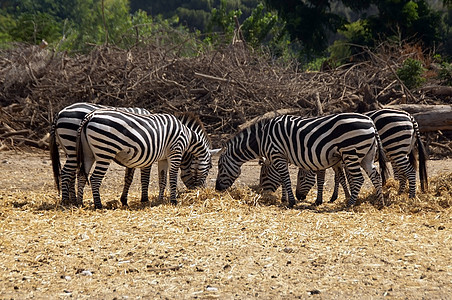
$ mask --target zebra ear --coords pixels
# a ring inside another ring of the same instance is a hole
[[[218,148],[216,149],[210,149],[209,152],[212,156],[217,155],[222,149],[223,148]]]

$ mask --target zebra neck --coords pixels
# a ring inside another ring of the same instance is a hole
[[[262,156],[261,151],[261,129],[257,126],[252,126],[245,130],[240,134],[236,137],[236,141],[231,144],[236,145],[231,153],[234,153],[235,159],[241,163],[258,158]]]

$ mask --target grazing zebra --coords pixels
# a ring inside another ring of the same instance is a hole
[[[81,177],[78,178],[79,182],[78,199],[76,200],[75,184],[77,163],[76,158],[76,141],[77,131],[81,123],[85,116],[96,109],[107,108],[107,106],[90,103],[76,103],[66,107],[59,112],[55,118],[50,131],[50,153],[54,177],[58,192],[60,192],[60,178],[61,180],[62,203],[76,203],[80,205],[83,198],[83,188],[85,184],[85,179]],[[145,202],[148,198],[148,189],[150,169],[141,169],[142,195],[141,201]],[[124,189],[120,199],[127,201],[127,194],[133,177],[134,169],[126,169]],[[121,110],[147,115],[151,114],[148,110],[140,108],[117,108]],[[66,161],[62,169],[61,168],[58,148],[58,144],[61,146],[67,157]]]
[[[369,116],[374,122],[381,139],[384,150],[392,165],[396,179],[399,181],[399,195],[405,191],[407,179],[409,184],[409,197],[414,199],[416,191],[416,157],[414,153],[415,148],[417,148],[419,159],[419,174],[421,189],[424,193],[428,186],[428,179],[426,166],[427,154],[421,139],[418,125],[414,118],[408,113],[403,111],[391,109],[383,109],[364,113]],[[310,189],[314,184],[316,172],[308,172],[300,169],[298,174],[297,191],[297,199],[301,200],[305,198]],[[274,178],[277,172],[273,167],[263,164],[261,171],[261,186],[264,191],[275,191],[281,183]],[[339,180],[346,194],[346,198],[350,197],[346,183],[345,176],[340,165],[334,168],[335,174],[335,182],[333,194],[329,202],[337,200]],[[318,184],[318,197],[315,204],[321,204],[321,197],[324,178],[324,174],[317,172]]]
[[[166,182],[167,171],[169,170],[170,191],[170,200],[172,204],[177,204],[176,197],[177,180],[178,170],[183,156],[186,151],[193,156],[193,162],[196,166],[197,180],[204,183],[211,165],[211,150],[205,143],[205,137],[185,125],[173,115],[165,114],[141,115],[110,109],[98,109],[87,115],[80,125],[77,134],[77,166],[82,176],[87,177],[94,163],[95,167],[90,179],[95,208],[102,208],[99,190],[101,182],[112,160],[117,162],[129,168],[150,168],[153,162],[158,162],[159,185],[160,185],[159,200],[163,199]]]
[[[141,108],[115,108],[97,104],[81,102],[73,104],[66,107],[59,112],[55,118],[50,131],[50,154],[54,177],[58,192],[62,191],[62,203],[74,203],[81,206],[83,199],[83,192],[86,181],[86,177],[78,176],[78,185],[77,198],[75,190],[76,168],[76,139],[77,131],[82,121],[86,115],[94,110],[105,108],[116,109],[146,115],[152,114],[148,110]],[[192,157],[187,155],[183,160],[181,167],[181,179],[188,188],[195,188],[202,185],[200,181],[196,179],[192,164]],[[148,190],[150,174],[150,168],[141,168],[141,202],[148,202]],[[130,188],[135,170],[134,168],[126,168],[123,190],[121,196],[121,203],[127,203],[128,192]],[[185,114],[181,114],[177,117],[192,128],[196,127],[193,121],[195,117],[188,118]],[[58,144],[61,146],[67,157],[63,169],[61,169]],[[210,140],[205,137],[206,142],[210,147]],[[201,133],[202,129],[197,132]]]
[[[218,164],[219,169],[215,188],[220,191],[224,190],[231,186],[240,173],[241,165],[245,162],[255,158],[264,157],[270,164],[274,166],[283,185],[283,194],[287,195],[289,208],[295,205],[295,199],[291,187],[288,164],[293,164],[306,170],[320,171],[334,166],[342,161],[345,165],[349,173],[352,193],[348,205],[353,205],[356,201],[360,189],[364,181],[360,168],[363,167],[376,189],[378,199],[383,202],[381,178],[373,163],[376,152],[378,151],[383,174],[386,172],[385,157],[378,134],[371,119],[364,115],[353,113],[343,113],[324,117],[306,118],[285,115],[270,119],[260,121],[245,129],[227,142],[221,155]]]
[[[193,154],[188,152],[184,152],[180,166],[181,173],[180,176],[186,187],[190,189],[206,185],[205,184],[205,178],[199,171],[198,164],[199,160],[196,160]],[[210,139],[207,134],[203,125],[199,118],[195,114],[188,112],[184,113],[176,114],[176,117],[186,126],[190,129],[194,131],[202,138],[203,146],[209,148],[207,149],[212,149],[212,144]],[[215,150],[210,150],[211,154],[218,153],[219,149]]]

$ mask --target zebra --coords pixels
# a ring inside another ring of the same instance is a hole
[[[308,118],[286,115],[260,121],[246,128],[229,140],[223,148],[218,164],[218,173],[216,181],[216,190],[222,191],[230,187],[240,174],[241,165],[245,162],[256,158],[263,157],[276,169],[283,185],[283,195],[287,196],[289,209],[295,205],[295,199],[292,191],[288,167],[289,163],[304,169],[316,171],[326,169],[335,165],[342,161],[345,165],[349,173],[352,193],[347,206],[354,205],[361,187],[364,181],[360,168],[361,165],[375,186],[378,200],[383,203],[381,176],[374,166],[374,157],[378,150],[382,176],[385,176],[386,171],[385,157],[379,136],[371,119],[361,114],[353,113],[343,113],[322,117]]]
[[[81,123],[77,133],[76,151],[77,155],[77,168],[86,179],[94,163],[96,163],[90,179],[95,208],[102,208],[99,190],[101,182],[112,160],[117,162],[129,168],[149,168],[154,162],[158,161],[159,187],[159,201],[163,200],[164,192],[166,185],[166,176],[169,168],[170,194],[170,200],[171,204],[177,204],[176,193],[178,171],[183,156],[186,151],[193,156],[193,162],[196,166],[198,181],[205,183],[206,178],[211,167],[211,152],[215,152],[205,144],[205,137],[185,125],[173,115],[167,114],[140,115],[118,110],[106,109],[97,109],[87,115]]]
[[[406,112],[393,109],[382,109],[368,112],[364,114],[369,116],[374,122],[381,139],[384,150],[392,165],[396,179],[399,181],[399,195],[405,191],[407,178],[409,185],[409,197],[414,199],[416,192],[416,166],[417,160],[413,150],[417,149],[419,160],[419,174],[421,189],[424,193],[428,188],[428,180],[426,164],[428,157],[427,153],[420,136],[419,127],[413,116]],[[315,182],[315,172],[300,169],[297,178],[297,189],[296,191],[297,199],[301,200],[305,199],[307,194]],[[262,191],[274,191],[279,187],[280,182],[275,179],[276,169],[261,161],[262,166],[260,180]],[[335,179],[334,192],[329,202],[333,202],[337,199],[339,182],[340,182],[345,193],[346,199],[350,197],[342,167],[339,165],[334,167]],[[322,189],[325,175],[317,171],[317,181],[318,191],[316,205],[322,204]]]
[[[82,121],[87,114],[97,109],[108,108],[121,110],[150,116],[151,112],[143,108],[131,108],[123,107],[117,108],[91,103],[81,102],[69,105],[60,111],[55,117],[51,127],[50,136],[50,155],[55,183],[58,192],[62,194],[62,203],[74,203],[81,206],[83,199],[83,192],[86,181],[83,176],[76,176],[76,139],[77,131]],[[187,188],[191,189],[201,186],[201,182],[193,175],[194,171],[191,169],[193,157],[187,156],[183,160],[181,167],[181,178]],[[141,202],[148,202],[148,190],[150,174],[150,168],[141,168]],[[132,182],[135,168],[126,168],[123,190],[120,199],[122,204],[127,203],[127,196]],[[184,114],[179,114],[178,118],[192,127],[195,127],[194,115],[189,118]],[[61,170],[60,158],[58,149],[58,145],[61,146],[66,155],[66,162]],[[75,178],[78,177],[78,189],[76,198],[75,185]],[[204,142],[211,147],[210,140],[206,137]]]
[[[78,177],[79,181],[78,198],[76,199],[75,185],[76,173],[76,139],[77,131],[84,117],[91,112],[97,109],[108,108],[107,106],[91,103],[81,102],[69,105],[60,111],[55,117],[51,127],[49,144],[53,173],[55,182],[58,192],[62,194],[62,203],[75,203],[81,206],[83,195],[83,188],[86,180],[82,177]],[[142,194],[141,201],[144,202],[148,201],[148,195],[147,191],[149,182],[150,169],[141,169]],[[121,197],[121,201],[127,201],[127,195],[134,173],[134,169],[126,169],[124,188]],[[127,108],[125,107],[116,109],[147,115],[152,114],[148,110],[141,108]],[[58,145],[61,146],[66,155],[66,161],[62,169],[61,168]]]

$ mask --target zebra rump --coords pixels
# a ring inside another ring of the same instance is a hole
[[[56,114],[53,121],[50,132],[50,139],[49,143],[50,151],[50,155],[55,184],[57,188],[58,192],[62,194],[62,203],[74,203],[81,204],[83,196],[83,188],[85,184],[83,178],[79,178],[79,186],[78,199],[76,200],[75,186],[76,170],[76,141],[77,131],[80,126],[80,124],[87,114],[97,109],[107,108],[114,109],[147,115],[151,114],[148,110],[141,108],[115,108],[97,104],[81,102],[69,105]],[[125,178],[125,184],[122,197],[127,197],[128,188],[132,182],[133,170],[127,170],[128,177]],[[58,148],[59,144],[66,155],[66,162],[61,170],[60,158]],[[146,174],[146,170],[142,170],[142,189],[147,189]],[[145,201],[147,197],[147,190],[146,191],[146,196],[141,199]]]

